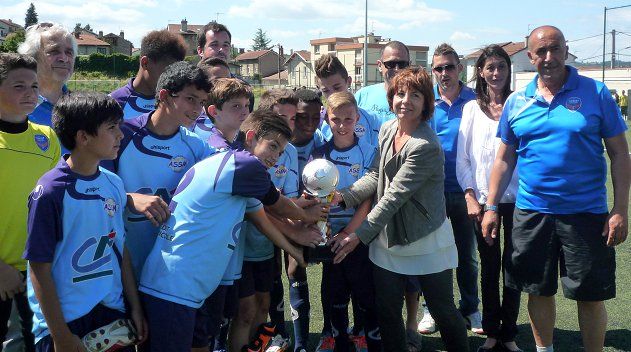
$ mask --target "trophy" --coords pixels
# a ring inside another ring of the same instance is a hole
[[[332,199],[339,180],[339,173],[335,165],[331,162],[325,159],[314,159],[305,166],[302,175],[302,181],[308,195],[319,199],[321,204],[326,204],[330,203]],[[330,247],[326,245],[327,239],[327,220],[322,220],[317,222],[317,226],[322,236],[322,241],[314,248],[306,247],[304,253],[306,263],[332,262],[334,255]]]

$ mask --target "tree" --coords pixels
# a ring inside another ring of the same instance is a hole
[[[92,29],[90,25],[88,24],[87,24],[82,28],[87,31],[92,32]]]
[[[73,33],[77,33],[81,32],[82,28],[82,27],[81,23],[76,23],[75,27],[74,28]]]
[[[25,17],[25,28],[27,28],[30,26],[38,23],[38,16],[35,10],[35,7],[33,3],[29,3],[31,4],[27,10]]]
[[[253,37],[253,41],[252,50],[266,50],[270,48],[271,48],[270,44],[272,40],[267,36],[266,32],[265,32],[260,28],[258,28],[254,38]]]
[[[19,46],[25,39],[25,33],[22,29],[17,31],[9,34],[2,45],[2,50],[0,51],[7,52],[17,52],[17,50]]]

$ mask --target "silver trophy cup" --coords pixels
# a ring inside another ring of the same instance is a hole
[[[335,165],[331,162],[325,159],[314,159],[305,166],[302,175],[302,181],[308,195],[318,198],[321,204],[326,204],[330,203],[333,197],[334,193],[339,181],[339,173]],[[334,256],[329,246],[326,246],[327,237],[327,221],[318,221],[317,226],[322,236],[322,242],[315,248],[306,248],[305,255],[305,259],[308,263],[331,262]]]

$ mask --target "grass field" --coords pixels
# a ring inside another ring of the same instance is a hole
[[[631,351],[631,239],[616,248],[617,275],[617,297],[606,302],[609,319],[604,351],[612,352],[616,351]],[[582,351],[582,342],[578,324],[575,302],[564,298],[561,293],[557,293],[557,315],[554,342],[555,351],[563,352]],[[322,326],[322,312],[319,291],[322,266],[312,266],[307,269],[311,296],[310,350],[314,350],[317,343]],[[526,307],[527,302],[526,295],[522,295],[521,307],[518,322],[519,332],[517,338],[518,345],[525,351],[536,351],[528,319]],[[442,351],[444,347],[440,339],[439,332],[423,338],[423,351]],[[475,351],[484,342],[484,338],[469,333],[470,350]],[[611,179],[607,182],[610,207],[613,201],[611,189]],[[631,132],[626,132],[627,142],[631,145]],[[286,307],[288,307],[289,298],[285,297]],[[291,316],[286,310],[286,320]],[[459,299],[457,290],[455,290],[456,300]],[[458,286],[454,278],[454,287]],[[288,320],[287,327],[292,326]]]

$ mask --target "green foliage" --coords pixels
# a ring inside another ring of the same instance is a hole
[[[260,74],[257,73],[252,76],[252,81],[257,84],[260,84],[262,82],[262,78]]]
[[[27,28],[30,26],[38,23],[38,16],[35,10],[35,7],[33,3],[29,3],[31,4],[27,10],[25,17],[25,28]]]
[[[266,50],[270,48],[271,48],[270,44],[272,40],[267,36],[266,32],[265,32],[260,28],[258,28],[254,38],[253,37],[253,41],[252,50]]]
[[[0,46],[0,52],[16,52],[19,46],[25,39],[25,30],[18,30],[18,31],[11,33],[7,36],[5,40]]]
[[[75,61],[75,71],[82,72],[97,72],[104,73],[110,76],[119,77],[128,77],[134,75],[138,68],[138,57],[131,57],[123,54],[117,53],[110,55],[105,55],[97,53],[94,53],[88,56],[78,56]]]
[[[201,59],[199,55],[190,55],[185,57],[184,61],[191,63],[195,65],[197,65],[197,64],[200,60]]]

